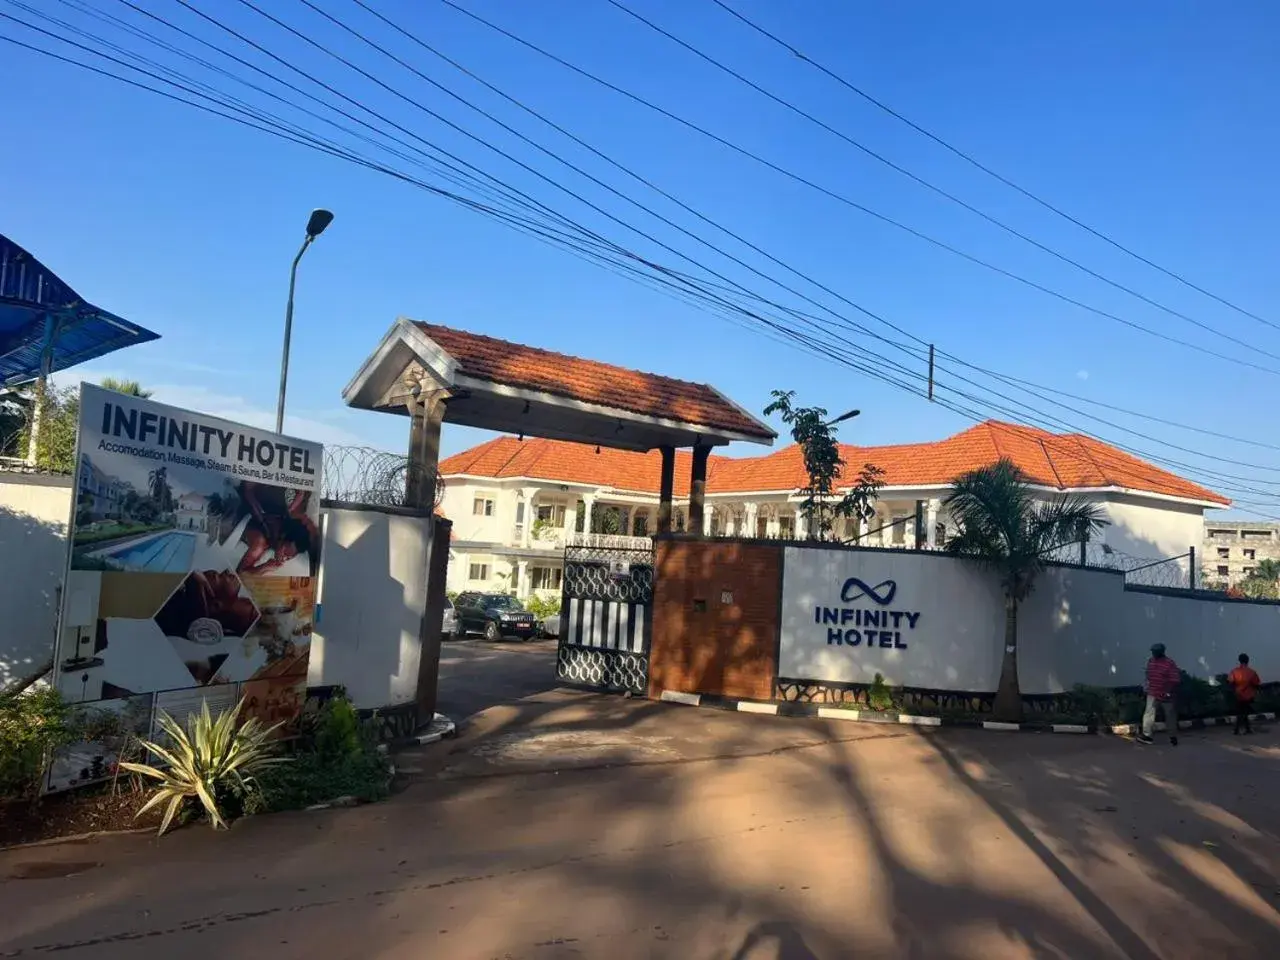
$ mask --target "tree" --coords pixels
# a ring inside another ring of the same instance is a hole
[[[75,386],[60,389],[50,383],[41,391],[39,384],[30,384],[7,396],[11,419],[13,407],[22,404],[24,411],[19,437],[11,446],[18,451],[17,456],[25,456],[28,452],[35,409],[39,409],[39,427],[36,438],[35,462],[37,467],[50,472],[68,474],[74,472],[74,458],[79,416],[79,388]],[[106,377],[98,384],[106,389],[145,399],[152,395],[137,382]],[[0,429],[5,425],[4,404],[0,404]]]
[[[105,377],[98,383],[102,388],[130,396],[146,399],[152,397],[152,391],[142,388],[138,381]]]
[[[1239,583],[1240,592],[1243,596],[1253,599],[1280,599],[1280,560],[1267,558],[1260,561],[1247,577]]]
[[[1017,664],[1017,615],[1019,603],[1030,594],[1049,554],[1066,544],[1080,541],[1081,535],[1100,530],[1104,526],[1098,506],[1071,494],[1044,501],[1038,500],[1026,477],[1006,458],[969,472],[957,478],[944,502],[959,531],[947,544],[948,551],[959,556],[970,557],[994,570],[999,576],[1005,599],[1004,653],[993,713],[1000,720],[1017,723],[1023,714]]]
[[[793,439],[801,449],[808,482],[800,492],[806,497],[799,508],[808,521],[808,538],[822,540],[832,539],[836,518],[853,517],[863,521],[873,515],[873,503],[883,483],[883,471],[874,465],[864,464],[856,479],[843,496],[837,496],[836,487],[845,466],[831,423],[827,421],[827,410],[819,407],[796,407],[793,403],[795,392],[775,390],[771,392],[772,400],[763,411],[766,416],[778,413],[782,421],[790,427]]]
[[[25,424],[19,446],[24,453],[28,450],[33,422],[38,416],[39,426],[36,438],[35,463],[38,468],[49,472],[67,474],[74,472],[74,458],[79,415],[79,390],[75,387],[59,389],[50,384],[42,391],[38,389],[34,390],[33,416]]]
[[[34,395],[32,391],[23,387],[0,390],[0,456],[22,458],[26,456],[27,451],[23,440],[34,403]]]
[[[159,512],[164,513],[171,512],[173,508],[173,500],[172,491],[167,478],[167,467],[162,466],[150,471],[148,475],[148,485],[149,493]]]
[[[1253,572],[1252,578],[1274,582],[1280,580],[1280,559],[1267,558],[1258,562]]]

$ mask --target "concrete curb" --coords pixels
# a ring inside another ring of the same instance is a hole
[[[445,738],[454,736],[456,732],[456,724],[447,716],[439,713],[435,713],[431,722],[422,730],[410,736],[407,740],[419,745],[423,745],[437,742]]]
[[[1214,726],[1223,725],[1233,725],[1235,721],[1234,715],[1178,721],[1179,730],[1196,729],[1203,729]],[[1140,730],[1140,723],[1113,725],[1107,728],[1110,733],[1117,735],[1129,736],[1137,734]],[[1276,712],[1265,712],[1250,715],[1250,721],[1274,721],[1277,717]],[[1168,726],[1163,722],[1157,722],[1154,727],[1155,732],[1165,732]]]
[[[814,703],[780,702],[764,702],[701,694],[663,690],[658,698],[664,702],[757,714],[810,717],[844,721],[936,727],[963,727],[1012,732],[1041,732],[1075,734],[1085,734],[1094,732],[1092,727],[1086,725],[1027,722],[1019,724],[868,711],[836,707]]]
[[[0,844],[0,852],[5,852],[18,850],[51,846],[69,843],[80,843],[105,837],[135,835],[146,833],[155,833],[157,827],[142,827],[113,830],[93,831],[89,832],[6,845]]]

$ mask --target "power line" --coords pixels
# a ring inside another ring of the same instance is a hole
[[[1256,345],[1233,336],[1149,297],[1088,267],[1076,260],[1046,245],[904,167],[822,120],[815,115],[761,86],[743,74],[633,10],[620,0],[604,1],[711,65],[738,80],[772,101],[823,129],[872,158],[930,191],[967,210],[1009,234],[1016,237],[1063,262],[1163,312],[1192,324],[1206,331],[1252,350],[1263,352]]]
[[[1155,262],[1074,216],[980,161],[973,156],[898,111],[764,27],[727,3],[723,0],[710,0],[715,4],[758,33],[772,41],[867,102],[906,125],[977,169],[1120,251],[1195,291],[1239,313],[1274,329],[1280,329],[1280,325],[1248,310],[1200,286],[1178,273]]]
[[[821,344],[816,344],[811,337],[804,335],[797,337],[793,331],[784,331],[787,335],[801,343],[806,344],[810,347],[812,353],[812,348],[817,347],[820,352],[837,361],[846,365],[854,367],[875,376],[878,372],[850,362],[849,358],[835,354],[828,348]],[[969,408],[960,407],[956,405],[943,404],[958,413],[959,412],[963,415],[973,419],[981,420],[983,418],[981,414],[976,412]],[[670,276],[679,278],[679,274],[662,267],[628,252],[628,254],[638,261],[643,263],[652,268],[660,271]],[[409,181],[410,182],[418,182],[420,185],[420,181],[415,181],[411,178],[408,178],[398,174],[396,172],[387,170],[387,168],[383,167],[381,168],[375,167],[375,169],[381,169],[385,172],[389,172],[398,177]],[[763,322],[769,324],[769,321],[762,317],[749,311],[741,311],[746,315]],[[914,392],[920,392],[915,390],[908,385],[904,384],[900,381],[892,381],[886,380],[886,382],[891,382],[895,385],[901,388],[910,389]],[[473,207],[478,212],[486,212],[483,208],[478,205]],[[33,49],[38,52],[49,53],[46,51],[42,51],[37,48],[28,47],[29,49]],[[76,63],[78,65],[85,66],[74,61],[66,61],[69,62]],[[443,195],[447,195],[440,191],[433,191]],[[1259,491],[1262,495],[1266,495],[1266,491]],[[772,326],[776,329],[778,329],[776,324],[770,324]],[[856,351],[858,349],[856,345],[852,345]],[[94,68],[90,67],[90,69],[95,69],[95,72],[101,72],[103,71],[98,71]],[[183,100],[179,102],[189,102],[184,100]],[[258,129],[263,129],[260,127],[254,127]],[[304,145],[311,145],[306,143],[304,141]],[[913,374],[918,377],[920,374]],[[269,130],[265,132],[275,132]],[[885,379],[887,378],[881,377],[879,379]],[[1054,440],[1051,436],[1050,441]],[[107,74],[106,75],[114,76],[115,75]],[[221,116],[226,114],[217,114]],[[64,60],[67,58],[59,58]],[[749,290],[745,292],[749,294]]]
[[[1094,306],[980,258],[885,215],[839,192],[784,167],[738,144],[643,97],[613,83],[481,16],[450,0],[439,0],[446,6],[522,46],[607,89],[721,145],[726,148],[778,174],[812,189],[828,198],[872,217],[965,260],[1076,307],[1178,346],[1230,363],[1250,368],[1280,377],[1280,369],[1229,355],[1158,330]],[[1247,344],[1251,353],[1261,352]]]
[[[299,0],[305,5],[321,15],[350,34],[384,55],[422,79],[490,119],[499,124],[504,129],[519,137],[523,142],[527,143],[551,157],[564,164],[571,169],[607,190],[624,199],[670,226],[684,233],[690,237],[723,255],[768,281],[777,284],[794,295],[799,296],[816,305],[821,309],[827,309],[822,305],[794,289],[767,275],[697,235],[655,212],[650,208],[617,190],[617,189],[586,172],[574,164],[566,160],[530,138],[520,133],[482,109],[477,107],[472,103],[431,78],[425,75],[396,55],[388,51],[383,47],[367,38],[356,29],[332,16],[323,10],[317,7],[309,0]],[[688,257],[688,255],[669,246],[651,235],[637,229],[633,226],[615,218],[610,217],[616,222],[630,229],[649,240],[658,244],[670,252],[685,259],[722,280],[731,283],[738,289],[751,297],[751,292],[746,290],[723,275],[701,263]],[[553,123],[545,117],[511,97],[506,98],[515,103],[544,122],[552,126],[560,132],[570,137],[610,163],[649,186],[654,186],[647,181],[635,174],[626,167],[618,163],[597,150]],[[888,321],[824,286],[797,271],[791,270],[803,278],[816,285],[862,312],[890,326]],[[379,19],[398,30],[403,35],[414,40],[430,52],[437,53],[434,49],[403,29],[398,27],[394,22],[378,14]],[[664,196],[680,204],[684,209],[689,210],[711,225],[719,227],[715,222],[699,214],[690,207],[677,200],[669,194],[663,192]],[[348,66],[353,66],[347,59],[335,54],[312,39],[311,45],[323,50]],[[418,103],[414,100],[378,81],[377,82],[408,102],[416,104]],[[1101,418],[1091,417],[1116,428],[1132,432],[1139,436],[1143,435]],[[781,305],[767,300],[761,301],[777,309],[781,309],[798,316],[807,316],[796,314]],[[1168,444],[1176,449],[1196,455],[1204,456],[1197,451],[1174,444]],[[272,17],[268,17],[275,22],[296,35],[300,36],[294,28]],[[792,269],[780,261],[751,244],[751,247],[788,269]],[[1056,420],[1071,429],[1071,425],[1040,411],[1034,411],[1043,416],[1050,416],[1051,420]],[[566,191],[576,198],[582,200],[598,210],[600,209],[572,191]],[[976,386],[981,387],[969,378],[960,375],[959,379]],[[1017,403],[1006,394],[995,392],[998,397]],[[249,0],[240,0],[246,5],[256,10],[259,9]],[[1171,460],[1182,468],[1196,469],[1190,465],[1180,463]],[[360,68],[352,67],[367,77],[372,75]],[[876,338],[901,348],[901,346],[878,336]],[[490,84],[484,83],[489,89],[501,93],[497,88]],[[359,0],[354,1],[368,11],[367,6]],[[841,317],[833,312],[833,315],[847,324],[847,319]],[[456,62],[442,56],[442,58],[457,66]],[[473,73],[466,71],[470,77],[480,79]],[[1151,456],[1144,451],[1137,451],[1140,455]],[[871,333],[864,328],[860,328],[864,332]],[[741,240],[743,239],[734,234],[735,238]],[[1082,414],[1090,418],[1091,414]],[[557,186],[563,187],[557,183]]]

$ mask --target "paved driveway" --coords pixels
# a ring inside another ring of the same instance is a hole
[[[442,644],[437,709],[459,723],[481,710],[551,689],[556,686],[555,673],[556,643],[554,639],[529,642],[511,641],[490,642],[478,638],[459,641],[447,641]]]
[[[0,854],[0,877],[47,877],[0,880],[0,957],[199,958],[246,956],[349,958],[783,960],[1003,960],[1007,958],[1181,960],[1273,958],[1280,938],[1280,753],[1267,735],[1239,741],[1222,731],[1186,735],[1182,746],[1142,748],[1114,738],[934,730],[741,715],[553,691],[484,712],[461,738],[400,756],[411,782],[390,802],[356,809],[255,818],[224,834],[190,828],[162,841],[132,837]]]

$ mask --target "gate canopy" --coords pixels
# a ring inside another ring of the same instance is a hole
[[[69,285],[13,241],[0,234],[0,387],[14,386],[37,379],[43,373],[50,374],[105,355],[127,346],[158,339],[158,335],[85,301]]]
[[[449,396],[442,421],[497,431],[641,451],[662,447],[710,447],[739,441],[772,445],[776,432],[710,386],[626,369],[437,325],[399,319],[342,393],[348,406],[408,416],[414,383],[419,391],[438,390]]]

